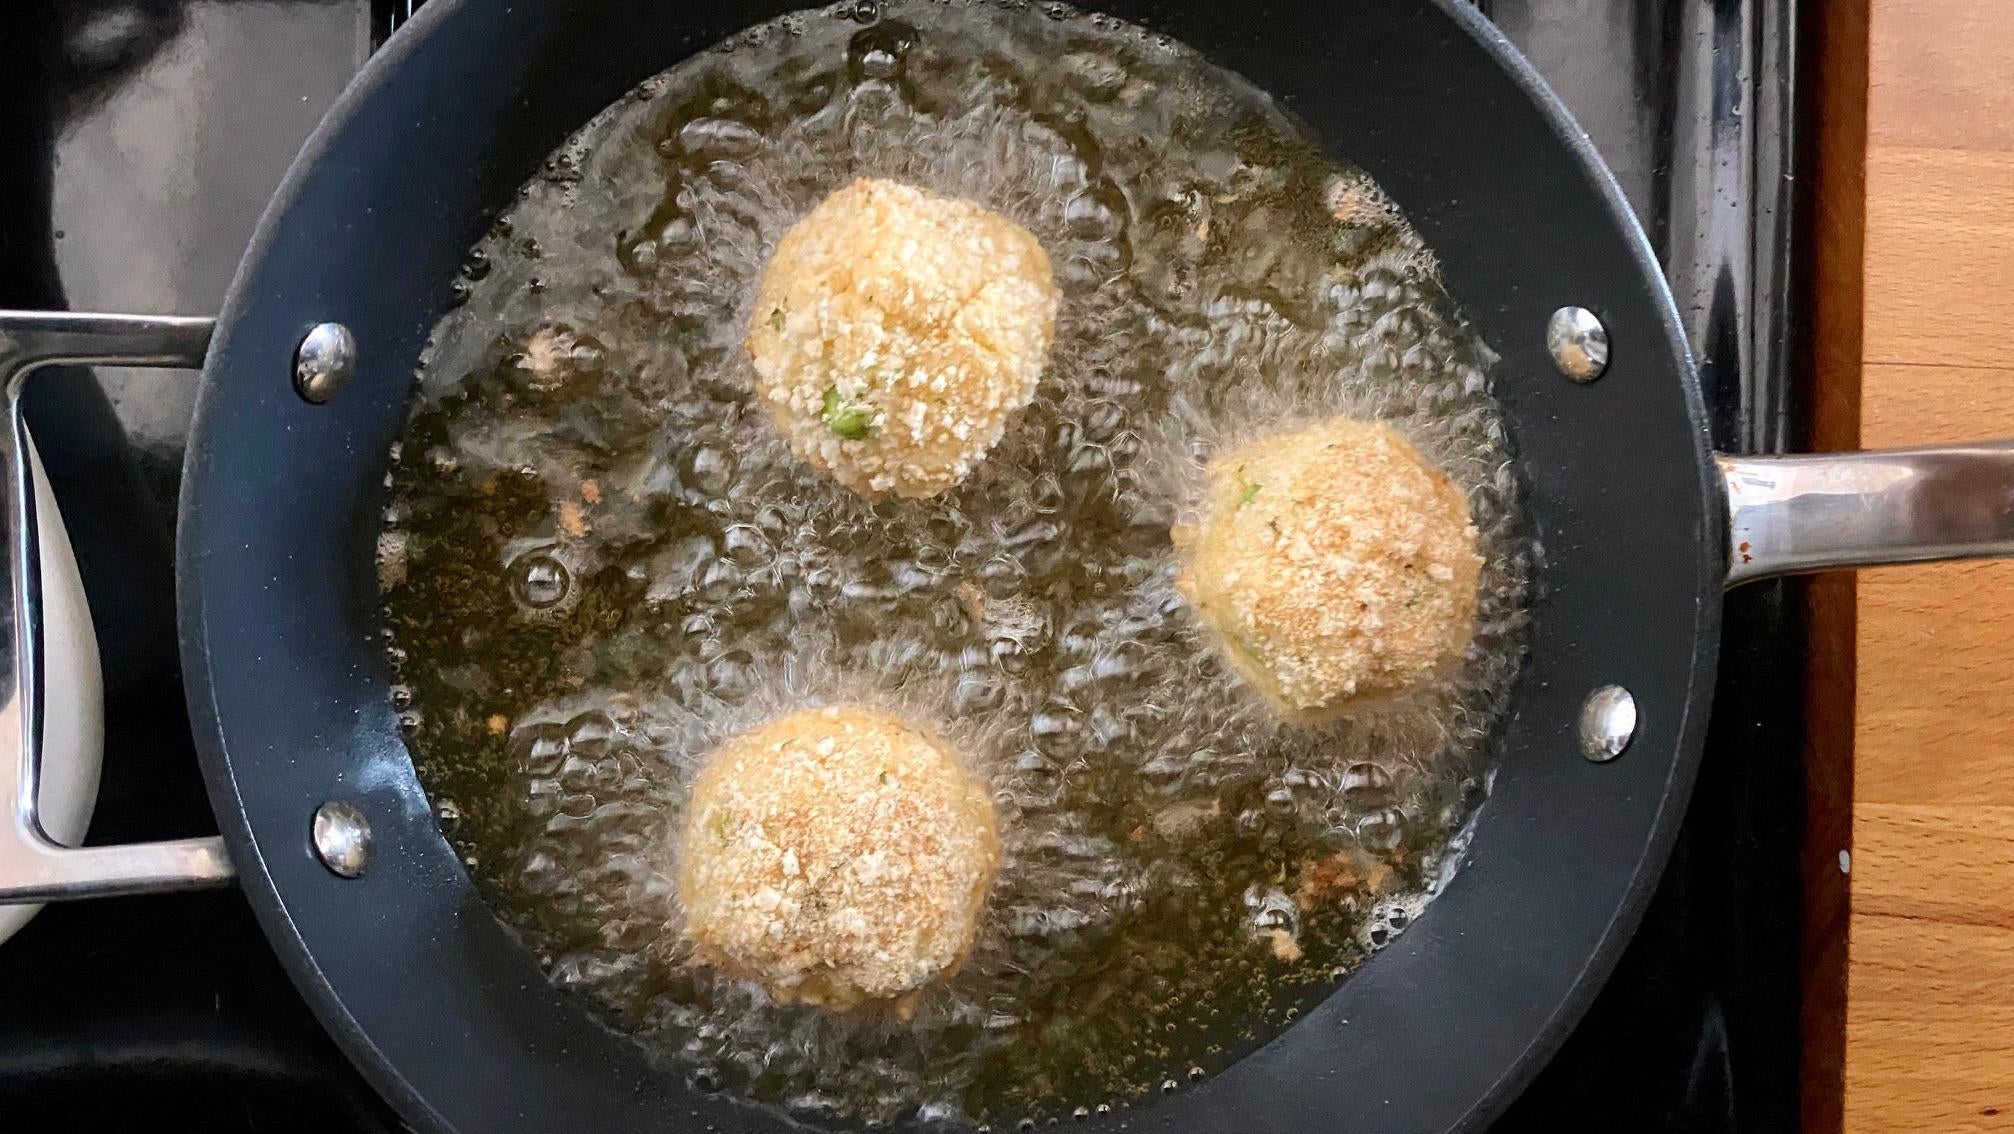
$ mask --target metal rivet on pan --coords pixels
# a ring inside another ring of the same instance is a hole
[[[347,327],[338,323],[326,322],[315,325],[298,344],[294,357],[293,374],[296,391],[310,403],[323,404],[333,397],[351,377],[355,367],[357,347],[355,338]]]
[[[368,822],[360,809],[346,801],[332,800],[322,804],[314,814],[312,825],[312,841],[316,854],[327,868],[342,878],[359,877],[369,865],[372,855],[372,835]]]
[[[1559,370],[1570,379],[1583,383],[1591,382],[1603,375],[1609,360],[1609,341],[1607,331],[1599,319],[1589,310],[1579,306],[1566,306],[1555,311],[1548,321],[1546,332],[1546,344]]]
[[[1583,755],[1592,762],[1607,762],[1622,754],[1630,744],[1639,725],[1638,711],[1632,693],[1618,685],[1607,685],[1596,690],[1587,697],[1579,718],[1578,731]]]

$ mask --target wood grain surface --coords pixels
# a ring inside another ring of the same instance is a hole
[[[1844,1007],[1837,1067],[1827,1067],[1822,1014],[1807,1014],[1807,1083],[1844,1079],[1836,1116],[1806,1102],[1806,1127],[1856,1132],[2014,1130],[2014,561],[1872,571],[1819,596],[1814,616],[1820,636],[1814,707],[1847,686],[1846,727],[1814,736],[1813,771],[1851,789],[1850,872],[1844,914]],[[1820,125],[1817,220],[1815,334],[1836,333],[1850,303],[1862,308],[1854,358],[1816,342],[1820,438],[1874,447],[2014,436],[2014,2],[2007,0],[1848,0],[1865,22],[1864,167],[1855,171],[1841,146],[1826,153],[1824,135],[1840,125]],[[1860,240],[1825,228],[1852,220],[1855,178],[1862,184]],[[1853,13],[1820,8],[1851,40]],[[1858,400],[1830,394],[1858,370]],[[1814,844],[1806,868],[1822,864],[1834,847]],[[1812,839],[1838,836],[1814,813]],[[1819,54],[1836,76],[1851,60]],[[1831,943],[1807,942],[1808,966]],[[1821,906],[1838,877],[1813,886]],[[1850,767],[1836,747],[1850,742]]]

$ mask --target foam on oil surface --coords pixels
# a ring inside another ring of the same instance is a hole
[[[1362,176],[1335,166],[1267,100],[1178,46],[1116,21],[1067,11],[916,3],[785,16],[648,81],[569,140],[477,250],[424,360],[380,550],[399,700],[422,778],[480,885],[551,971],[695,1082],[816,1115],[1008,1122],[1121,1104],[1203,1075],[1263,1040],[1413,918],[1454,864],[1463,827],[1484,794],[1488,744],[1519,663],[1523,599],[1533,557],[1482,348],[1450,313],[1421,244]],[[1007,854],[971,961],[911,1018],[772,1005],[753,989],[686,966],[668,857],[693,769],[722,737],[793,706],[857,698],[938,723],[996,793]],[[794,461],[754,399],[741,335],[765,257],[785,228],[854,176],[892,177],[977,200],[1025,224],[1048,248],[1064,297],[1053,357],[1035,401],[963,486],[937,500],[867,503]],[[1280,727],[1212,654],[1175,595],[1167,526],[1190,502],[1210,452],[1265,431],[1339,411],[1392,421],[1467,490],[1486,558],[1478,642],[1455,677],[1400,712],[1312,731]]]

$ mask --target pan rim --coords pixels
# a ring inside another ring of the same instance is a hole
[[[1480,1131],[1501,1115],[1550,1060],[1598,996],[1639,927],[1673,849],[1697,778],[1711,714],[1722,624],[1721,588],[1711,587],[1699,604],[1694,636],[1693,685],[1685,699],[1686,713],[1663,803],[1622,902],[1596,948],[1551,1019],[1456,1126],[1457,1131]],[[1664,325],[1664,342],[1677,358],[1696,454],[1701,498],[1707,501],[1709,525],[1700,542],[1702,560],[1709,574],[1725,574],[1717,549],[1726,547],[1724,483],[1716,473],[1710,427],[1697,367],[1677,307],[1648,235],[1593,140],[1531,62],[1480,9],[1461,0],[1431,0],[1470,34],[1567,142],[1586,179],[1598,190],[1610,215],[1630,238],[1631,252]]]
[[[221,732],[221,714],[209,668],[209,651],[200,645],[205,614],[202,589],[192,584],[189,562],[201,555],[197,470],[207,455],[199,442],[186,447],[177,504],[176,547],[176,592],[185,688],[207,793],[255,919],[311,1012],[366,1081],[405,1118],[423,1114],[436,1130],[453,1130],[453,1126],[378,1049],[361,1023],[345,1007],[288,909],[256,837]],[[189,434],[193,440],[209,436],[213,417],[226,409],[211,378],[225,333],[248,304],[258,265],[277,240],[278,221],[361,105],[373,96],[386,75],[405,65],[448,21],[459,0],[437,0],[423,5],[365,61],[316,124],[270,196],[225,293],[199,383]]]

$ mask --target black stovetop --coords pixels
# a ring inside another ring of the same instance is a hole
[[[414,0],[19,0],[0,23],[9,94],[0,100],[0,306],[202,314],[215,310],[267,196],[321,112]],[[1496,1129],[1779,1132],[1796,1126],[1800,628],[1787,586],[1772,583],[1731,594],[1709,754],[1676,851],[1639,934],[1582,1025]],[[1781,449],[1795,423],[1785,361],[1798,0],[1490,0],[1482,4],[1568,101],[1616,171],[1665,264],[1701,364],[1718,445],[1746,451]],[[233,891],[53,906],[0,949],[0,1116],[88,1132],[137,1130],[188,1117],[209,1130],[383,1132],[402,1128],[317,1029]],[[172,625],[172,497],[193,391],[193,375],[103,371],[97,387],[77,375],[43,377],[29,390],[26,408],[74,538],[101,641],[107,696],[106,773],[91,842],[212,832],[182,710]]]

